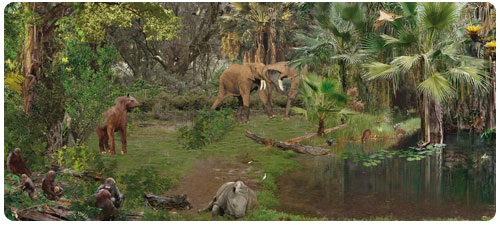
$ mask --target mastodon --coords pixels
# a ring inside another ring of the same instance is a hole
[[[291,105],[292,105],[298,93],[298,90],[300,83],[301,76],[307,73],[307,65],[304,66],[300,71],[296,68],[292,67],[288,61],[279,62],[272,64],[266,65],[266,71],[276,71],[280,73],[278,80],[278,85],[281,91],[285,91],[283,85],[283,79],[287,78],[291,80],[291,86],[287,94],[287,102],[285,111],[284,120],[289,120],[290,118]]]
[[[208,205],[206,208],[199,210],[199,212],[207,211],[211,211],[213,221],[218,215],[222,215],[226,213],[238,219],[245,216],[248,209],[256,208],[257,204],[257,198],[255,192],[246,185],[241,181],[234,182],[228,182],[222,185],[218,190],[212,201]]]

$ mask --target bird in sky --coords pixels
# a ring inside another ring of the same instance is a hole
[[[380,10],[380,15],[376,22],[374,23],[374,27],[376,28],[380,26],[387,21],[393,21],[398,18],[402,18],[404,16],[391,13],[386,12],[382,10]]]

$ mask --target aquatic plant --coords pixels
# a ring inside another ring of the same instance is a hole
[[[361,153],[357,153],[347,152],[343,153],[342,159],[349,159],[355,162],[360,162],[363,166],[367,167],[376,166],[380,164],[383,160],[393,158],[397,156],[399,158],[406,158],[407,161],[418,161],[424,159],[424,158],[433,154],[441,154],[443,148],[445,148],[446,144],[436,144],[432,145],[428,145],[422,148],[414,147],[409,147],[408,149],[391,151],[385,150],[381,150],[375,153],[365,155]]]

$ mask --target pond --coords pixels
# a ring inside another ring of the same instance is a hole
[[[326,217],[333,220],[352,219],[366,219],[378,217],[391,217],[398,220],[417,220],[458,217],[471,220],[480,220],[482,216],[495,216],[495,146],[486,144],[476,135],[456,134],[447,136],[444,140],[446,147],[440,151],[429,152],[414,160],[399,154],[392,155],[390,151],[381,150],[396,145],[394,139],[382,141],[369,141],[363,145],[359,143],[339,143],[334,146],[334,155],[319,157],[304,155],[296,158],[305,168],[281,176],[277,181],[279,189],[278,196],[281,202],[279,211],[315,217]],[[376,155],[378,160],[373,167],[350,157],[344,157],[347,152],[364,156]],[[415,134],[412,139],[410,143],[416,143]],[[381,156],[384,152],[387,157]]]

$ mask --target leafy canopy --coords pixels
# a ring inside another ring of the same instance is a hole
[[[177,36],[175,32],[182,27],[180,24],[180,18],[174,15],[173,10],[167,10],[155,3],[128,2],[126,3],[84,3],[80,8],[81,12],[78,15],[78,24],[91,40],[101,40],[104,38],[106,26],[110,26],[131,27],[133,21],[141,22],[142,28],[147,40],[169,40]]]

